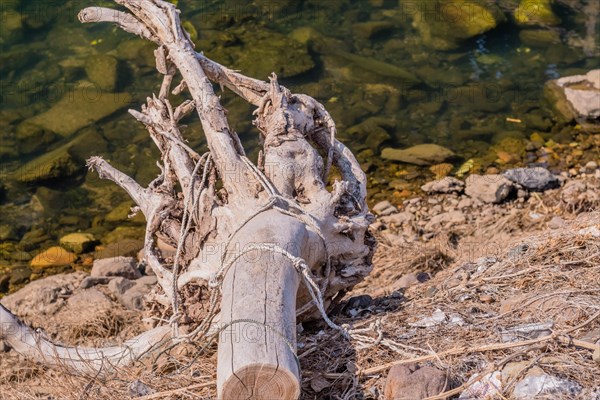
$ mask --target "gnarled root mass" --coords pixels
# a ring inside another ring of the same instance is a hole
[[[2,336],[17,350],[52,364],[60,363],[79,371],[96,370],[137,358],[170,334],[177,340],[192,340],[221,333],[220,347],[234,349],[234,344],[222,335],[239,322],[228,312],[221,311],[220,328],[215,328],[214,318],[219,310],[220,296],[238,296],[239,285],[248,285],[244,294],[252,299],[223,298],[230,308],[241,300],[263,302],[264,314],[245,317],[263,325],[258,332],[286,345],[268,344],[262,351],[291,351],[291,357],[280,354],[275,358],[276,368],[289,366],[291,376],[299,374],[295,365],[278,365],[295,361],[295,331],[283,327],[266,329],[269,323],[285,321],[295,327],[295,317],[310,318],[321,315],[332,325],[324,313],[349,289],[369,273],[375,243],[367,230],[371,219],[366,202],[366,177],[351,152],[335,138],[336,131],[332,118],[321,104],[309,96],[293,93],[279,84],[275,74],[266,82],[250,78],[229,69],[196,52],[188,34],[181,27],[178,10],[171,4],[160,0],[114,0],[129,12],[97,7],[86,8],[78,14],[81,22],[109,22],[157,44],[156,65],[163,78],[160,93],[149,98],[139,111],[130,109],[131,114],[144,125],[161,153],[161,174],[145,188],[101,158],[92,156],[87,165],[103,178],[110,179],[127,191],[147,220],[144,251],[147,263],[159,278],[154,300],[172,309],[171,326],[161,326],[122,346],[108,349],[75,349],[59,347],[38,338],[5,309],[1,311]],[[223,107],[213,89],[213,83],[228,88],[257,107],[254,122],[261,135],[262,149],[256,164],[248,159],[237,135],[230,127]],[[179,323],[182,319],[180,288],[192,283],[207,286],[212,290],[208,316],[191,328],[186,337],[179,334]],[[187,145],[178,127],[178,121],[196,110],[210,151],[202,156]],[[246,383],[242,383],[242,393],[236,388],[230,393],[296,396],[295,390],[267,391],[268,383],[252,390],[252,382],[259,382],[260,369],[273,361],[266,354],[263,360],[254,360]],[[155,243],[158,238],[177,247],[174,263],[167,264],[156,251]],[[257,275],[274,266],[281,268],[251,283],[253,277],[236,272],[241,268],[253,268]],[[186,90],[193,98],[174,106],[170,99]],[[341,180],[327,182],[333,169],[339,173]],[[225,382],[230,376],[219,376],[219,382]],[[230,369],[225,374],[240,376]],[[172,89],[175,79],[181,81]]]

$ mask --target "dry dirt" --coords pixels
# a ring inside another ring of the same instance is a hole
[[[599,389],[600,365],[592,359],[595,344],[600,338],[600,216],[596,211],[597,203],[569,203],[560,189],[499,205],[475,205],[464,210],[465,222],[440,226],[432,236],[418,221],[395,224],[383,218],[375,226],[379,243],[373,272],[366,281],[357,286],[333,312],[333,321],[364,330],[349,342],[319,321],[304,324],[298,337],[298,355],[302,369],[303,399],[383,399],[385,380],[391,363],[412,364],[435,367],[447,374],[446,394],[434,398],[457,398],[474,374],[491,372],[513,362],[525,365],[503,389],[503,398],[510,398],[515,384],[534,366],[551,375],[577,383],[581,388],[577,398],[595,399]],[[107,378],[73,376],[61,371],[47,369],[24,360],[10,350],[0,356],[0,399],[123,399],[135,394],[131,387],[138,385],[137,394],[150,393],[138,399],[215,399],[216,344],[202,347],[182,345],[156,359],[148,359]],[[130,336],[142,329],[141,316],[114,305],[89,318],[74,318],[65,307],[53,315],[38,318],[34,312],[26,318],[27,322],[43,328],[48,335],[62,342],[93,345],[104,344]],[[507,329],[529,323],[550,323],[548,332],[537,337],[524,335],[506,342]],[[429,219],[427,209],[441,204],[443,209],[452,209],[461,198],[438,194],[422,200],[423,220]],[[599,179],[593,178],[587,184],[595,190]]]

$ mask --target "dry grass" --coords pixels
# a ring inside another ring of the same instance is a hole
[[[591,349],[574,345],[569,339],[585,340],[588,344],[600,338],[600,238],[595,236],[593,229],[600,230],[600,214],[584,214],[562,229],[513,237],[509,240],[501,227],[510,224],[499,220],[495,230],[485,226],[485,232],[494,232],[485,240],[495,242],[485,250],[484,236],[475,232],[458,243],[446,237],[423,248],[387,246],[384,241],[378,252],[374,274],[356,292],[378,293],[371,306],[354,317],[339,314],[334,318],[337,324],[347,323],[356,328],[365,328],[378,321],[369,337],[376,338],[378,328],[382,335],[378,345],[362,348],[357,341],[349,342],[319,323],[305,325],[305,331],[299,335],[299,357],[303,372],[303,399],[377,399],[382,394],[388,363],[417,361],[446,371],[449,377],[448,390],[461,386],[474,374],[511,362],[525,361],[551,374],[573,380],[589,391],[599,386],[600,367],[591,360]],[[140,399],[215,399],[216,346],[210,346],[200,354],[193,345],[177,347],[157,360],[149,360],[122,370],[108,378],[73,376],[61,371],[42,369],[13,355],[0,358],[2,373],[0,399],[128,399],[130,383],[140,380],[158,393]],[[524,324],[552,321],[554,335],[515,346],[502,343],[500,332],[504,329]],[[130,314],[125,322],[119,317],[110,321],[99,321],[96,330],[88,325],[72,333],[78,335],[93,332],[121,336],[123,329],[132,318]],[[409,271],[423,271],[431,274],[431,279],[401,292],[393,293],[394,281]],[[416,327],[411,324],[431,315],[438,308],[449,317],[460,317],[462,324],[446,322],[428,328]],[[469,238],[478,240],[479,245],[475,252]],[[508,399],[513,382],[505,394]]]

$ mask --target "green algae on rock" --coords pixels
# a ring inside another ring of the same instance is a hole
[[[449,50],[457,48],[463,41],[489,31],[505,20],[504,14],[497,6],[490,2],[458,0],[450,0],[446,1],[432,1],[424,2],[422,6],[418,8],[418,12],[414,14],[413,25],[420,34],[424,44],[438,50]]]
[[[552,9],[553,0],[522,0],[514,11],[514,15],[516,23],[522,25],[539,25],[546,26],[557,25],[562,21],[557,17]]]
[[[89,87],[87,88],[79,88],[68,92],[52,107],[47,111],[28,120],[28,122],[34,124],[63,136],[69,136],[86,126],[108,116],[125,107],[131,102],[131,95],[128,93],[106,93],[100,92],[95,88]]]

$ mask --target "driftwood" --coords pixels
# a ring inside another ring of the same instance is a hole
[[[146,189],[99,157],[88,159],[88,166],[127,191],[147,220],[144,251],[147,263],[158,276],[158,284],[153,299],[172,309],[171,326],[160,326],[120,346],[108,349],[65,348],[52,344],[22,324],[5,308],[0,309],[1,335],[16,350],[49,364],[62,364],[80,372],[91,370],[105,372],[141,356],[166,340],[196,340],[218,332],[218,391],[221,398],[298,398],[300,388],[295,339],[297,320],[322,317],[334,328],[340,329],[327,318],[326,311],[343,297],[344,293],[369,273],[375,243],[367,230],[372,217],[366,203],[366,178],[352,153],[335,138],[335,125],[324,107],[311,97],[293,93],[279,84],[274,74],[268,82],[252,79],[218,64],[195,51],[189,36],[181,27],[178,10],[171,4],[160,0],[114,0],[129,12],[99,7],[85,8],[78,16],[82,22],[109,22],[157,44],[156,57],[157,69],[164,76],[160,93],[149,98],[140,111],[130,110],[131,115],[145,125],[162,155],[160,174]],[[249,160],[237,135],[229,126],[226,113],[213,89],[213,83],[229,89],[257,107],[254,121],[262,140],[262,148],[257,164]],[[179,325],[182,318],[180,289],[191,283],[211,288],[209,315],[191,327],[191,334],[179,335]],[[177,122],[194,111],[199,115],[209,149],[208,154],[200,155],[186,145]],[[155,247],[158,238],[177,247],[174,264],[164,263]],[[168,96],[188,90],[192,99],[173,107]],[[327,188],[334,171],[341,177]],[[173,90],[174,79],[182,79]]]

